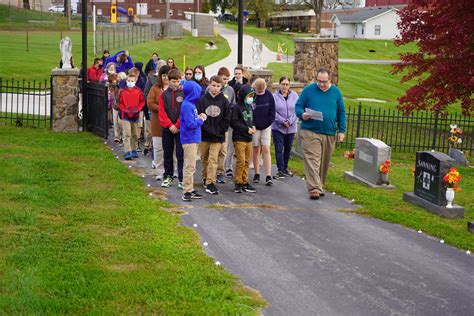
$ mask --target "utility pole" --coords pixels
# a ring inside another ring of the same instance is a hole
[[[88,11],[87,0],[81,0],[81,4],[82,24],[81,26],[82,30],[82,63],[81,67],[82,81],[81,83],[82,87],[82,103],[83,119],[83,123],[86,124],[87,120],[87,93],[86,89],[87,75],[86,71],[87,67],[87,13]]]
[[[237,64],[242,64],[243,48],[243,0],[238,0],[238,47],[237,60]]]
[[[166,0],[166,20],[167,24],[169,22],[170,10],[170,0]]]

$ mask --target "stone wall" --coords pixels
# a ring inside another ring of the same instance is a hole
[[[298,82],[305,83],[313,82],[316,77],[317,70],[322,67],[330,69],[333,73],[332,82],[336,84],[338,83],[338,39],[330,38],[294,38],[295,46],[295,57],[293,67],[294,80]]]
[[[263,78],[266,81],[268,89],[270,89],[271,90],[273,82],[272,83],[273,73],[271,70],[265,68],[259,69],[247,68],[251,75],[259,78]]]
[[[79,80],[78,82],[79,73],[79,69],[61,69],[57,68],[52,71],[52,92],[53,96],[52,101],[53,131],[70,132],[79,132],[80,122],[78,115],[79,107]]]

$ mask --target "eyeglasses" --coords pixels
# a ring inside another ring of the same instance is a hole
[[[280,85],[289,86],[289,83],[280,83]]]
[[[192,73],[187,73],[184,75],[188,76],[192,76],[194,74]]]
[[[325,85],[329,83],[329,80],[324,81],[320,80],[317,80],[317,83],[320,84],[324,84]]]

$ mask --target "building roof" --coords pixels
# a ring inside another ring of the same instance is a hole
[[[359,23],[364,22],[370,19],[396,9],[392,7],[372,7],[368,8],[364,8],[353,12],[346,12],[342,11],[334,14],[341,23]]]

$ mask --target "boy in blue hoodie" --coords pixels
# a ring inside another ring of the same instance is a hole
[[[207,117],[205,113],[198,114],[196,106],[201,94],[201,86],[193,81],[186,81],[183,87],[184,99],[181,105],[180,114],[180,138],[184,153],[184,163],[183,190],[182,201],[190,202],[193,199],[199,199],[203,197],[194,190],[193,182],[196,165],[196,157],[199,143],[201,143],[201,127],[206,119]]]

